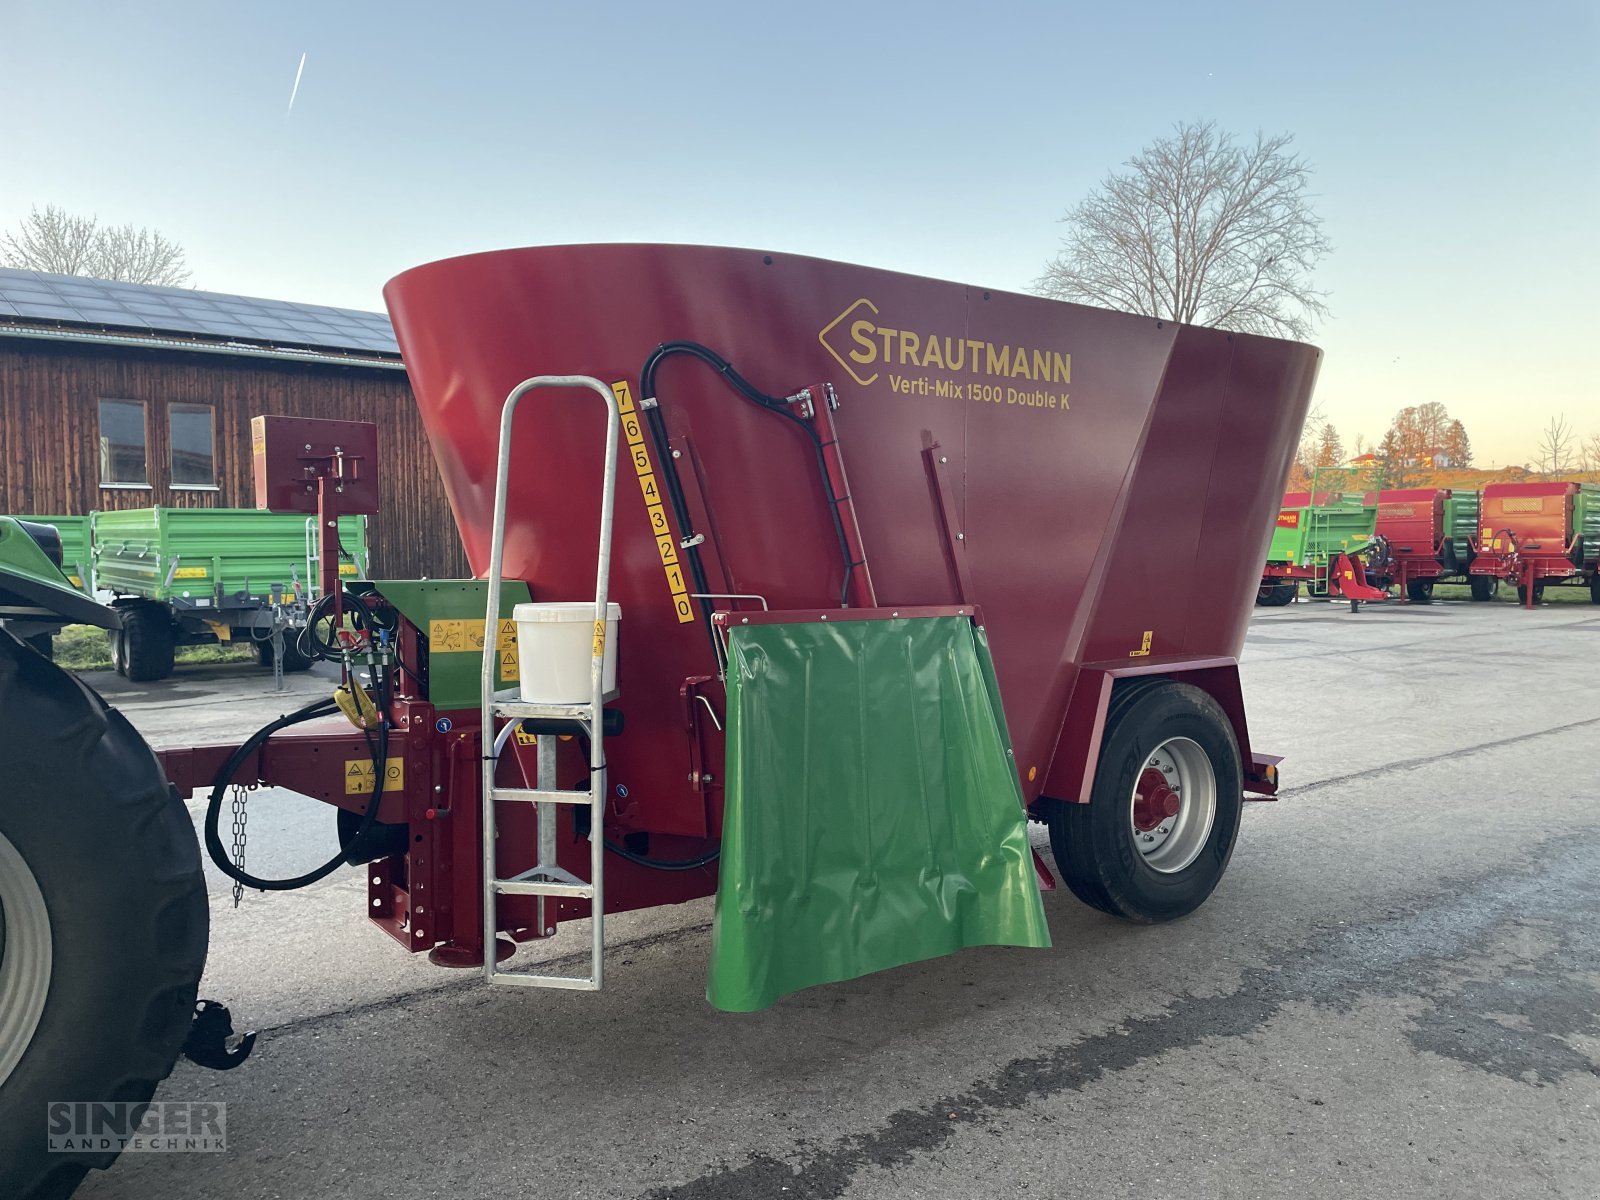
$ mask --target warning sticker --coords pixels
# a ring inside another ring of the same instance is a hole
[[[345,795],[371,794],[374,786],[373,773],[374,764],[370,758],[346,760],[344,769],[345,785]],[[391,757],[386,760],[384,791],[391,791],[403,788],[404,780],[403,758]]]
[[[593,624],[592,657],[600,657],[604,654],[606,639],[606,622],[602,620],[596,620]]]
[[[436,619],[429,622],[428,632],[430,653],[482,653],[484,649],[483,621],[479,619]],[[502,618],[498,623],[496,648],[499,658],[499,671],[502,678],[509,679],[518,676],[519,666],[515,620]]]
[[[208,568],[204,566],[180,566],[174,572],[174,579],[186,579],[205,578],[208,574]]]
[[[680,623],[691,622],[694,617],[669,520],[666,515],[651,457],[627,380],[612,384],[621,417],[621,426],[629,448],[628,453],[637,475],[651,529],[666,576],[676,616]],[[604,623],[597,623],[594,654],[602,653],[604,642]]]

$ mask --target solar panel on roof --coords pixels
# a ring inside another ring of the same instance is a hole
[[[273,344],[285,342],[320,349],[399,354],[392,330],[384,314],[172,288],[114,282],[12,269],[0,269],[0,316],[160,331],[175,334],[200,334]]]

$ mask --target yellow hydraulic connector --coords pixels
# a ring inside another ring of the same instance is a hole
[[[334,693],[334,702],[355,727],[362,730],[376,729],[381,722],[381,716],[369,695],[359,682],[353,680],[339,686]]]

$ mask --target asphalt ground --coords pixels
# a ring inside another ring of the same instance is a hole
[[[801,993],[755,1015],[721,1015],[704,1002],[710,902],[611,918],[606,990],[599,994],[487,989],[475,973],[442,973],[363,921],[363,877],[352,870],[301,893],[246,897],[235,911],[224,879],[213,879],[213,945],[202,995],[223,1000],[263,1038],[247,1065],[223,1075],[180,1064],[157,1099],[225,1101],[229,1149],[217,1154],[130,1154],[79,1192],[93,1198],[580,1196],[685,1200],[839,1197],[1598,1197],[1600,1180],[1600,608],[1561,604],[1532,611],[1454,601],[1422,607],[1307,604],[1255,612],[1244,658],[1245,692],[1256,745],[1286,755],[1282,800],[1248,806],[1233,863],[1213,898],[1188,919],[1139,928],[1093,912],[1062,889],[1044,896],[1054,950],[982,949]],[[238,735],[327,688],[327,679],[294,677],[299,697],[285,702],[252,667],[189,667],[161,686],[92,677],[158,745]],[[332,816],[319,805],[262,792],[251,802],[251,865],[268,871],[302,869],[331,853]],[[585,948],[580,924],[534,953],[575,955]]]

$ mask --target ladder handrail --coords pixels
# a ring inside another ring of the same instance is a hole
[[[550,375],[527,378],[511,390],[502,407],[497,458],[481,677],[481,737],[483,745],[481,819],[484,914],[484,967],[486,980],[493,983],[496,973],[497,949],[495,867],[494,774],[498,759],[492,755],[494,704],[499,659],[495,649],[498,638],[512,426],[517,407],[525,395],[538,388],[586,388],[601,396],[607,407],[605,462],[603,474],[591,665],[591,699],[589,709],[591,824],[591,863],[592,987],[601,987],[603,952],[603,878],[604,840],[602,824],[606,777],[603,731],[604,664],[620,414],[618,400],[611,388],[594,377],[578,375]]]

